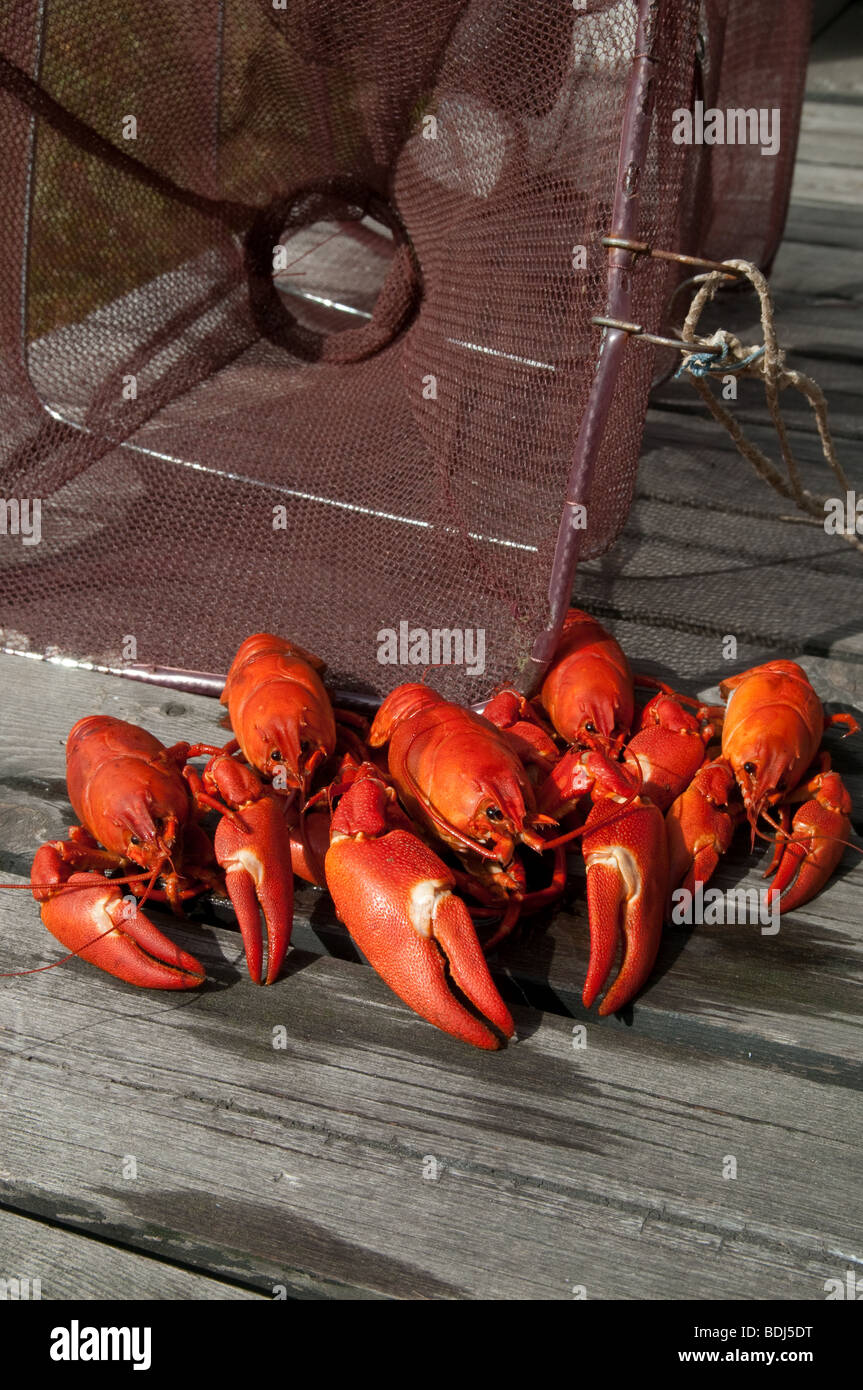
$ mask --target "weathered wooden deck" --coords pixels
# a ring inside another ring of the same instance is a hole
[[[417,1019],[358,958],[322,893],[300,889],[295,944],[284,979],[268,990],[247,981],[239,937],[209,910],[185,927],[160,919],[209,969],[204,989],[175,997],[134,991],[78,962],[0,981],[0,1278],[38,1278],[45,1298],[561,1298],[583,1286],[588,1298],[824,1298],[824,1281],[862,1266],[860,977],[863,960],[863,865],[851,850],[827,890],[768,937],[754,925],[668,929],[653,982],[625,1018],[600,1019],[580,1006],[588,933],[578,884],[560,910],[498,953],[495,975],[514,1008],[519,1042],[496,1056],[476,1053]],[[636,504],[616,550],[580,573],[579,600],[612,625],[637,664],[684,679],[698,693],[768,653],[800,657],[830,707],[863,709],[863,560],[816,528],[778,520],[790,508],[753,477],[685,386],[662,387],[650,416]],[[842,37],[813,68],[807,109],[795,202],[774,278],[780,338],[829,393],[839,452],[860,493],[863,219],[860,209],[859,107],[835,99],[849,88]],[[216,702],[17,658],[0,658],[0,876],[24,878],[35,846],[70,823],[63,776],[64,735],[80,714],[105,711],[142,722],[163,740],[221,738]],[[0,892],[0,970],[25,971],[60,957],[28,893]],[[854,795],[858,830],[863,816],[863,738],[829,743]],[[803,409],[791,412],[806,483],[826,492],[812,422]],[[760,883],[754,861],[735,850],[718,875],[719,886]],[[771,447],[764,408],[753,391],[737,407],[756,439]],[[737,661],[723,661],[722,638],[738,637]]]

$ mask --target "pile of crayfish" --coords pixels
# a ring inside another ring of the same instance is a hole
[[[141,910],[148,900],[165,902],[178,913],[200,892],[228,893],[238,920],[253,981],[275,982],[290,944],[294,874],[329,890],[337,914],[368,961],[402,1000],[437,1027],[481,1048],[496,1049],[514,1034],[514,1024],[489,972],[485,957],[523,917],[558,899],[567,884],[567,849],[582,841],[590,933],[590,956],[583,1001],[590,1008],[622,957],[599,1008],[602,1015],[620,1010],[649,981],[674,888],[707,883],[740,822],[776,845],[768,873],[781,910],[794,909],[820,890],[837,866],[850,833],[851,798],[820,745],[825,728],[843,724],[846,735],[860,730],[850,714],[827,714],[803,670],[791,661],[774,660],[721,682],[722,707],[708,707],[648,677],[634,677],[622,649],[597,621],[573,608],[536,699],[502,688],[479,713],[446,700],[424,683],[402,684],[384,699],[372,722],[333,705],[322,679],[324,663],[292,642],[264,633],[247,638],[232,663],[222,696],[234,736],[225,746],[181,743],[168,748],[142,729],[108,715],[78,720],[67,741],[67,787],[79,826],[36,852],[30,882],[46,927],[72,953],[135,985],[172,989],[195,988],[206,976],[200,962],[171,943]],[[655,691],[636,717],[636,687]],[[203,824],[212,810],[220,816],[213,835]]]

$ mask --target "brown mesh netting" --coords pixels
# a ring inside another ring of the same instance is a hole
[[[342,685],[378,693],[411,674],[378,664],[379,629],[484,629],[485,671],[481,682],[452,666],[435,677],[444,693],[477,700],[499,679],[528,679],[530,650],[550,621],[549,586],[562,598],[577,554],[558,528],[602,338],[590,317],[607,312],[608,258],[599,241],[628,207],[641,242],[769,263],[785,216],[808,33],[808,7],[769,0],[584,0],[225,0],[7,0],[0,17],[0,126],[4,165],[0,207],[0,429],[5,499],[41,499],[41,543],[0,536],[0,620],[6,646],[119,664],[129,635],[142,662],[220,671],[247,632],[270,627],[321,653]],[[621,356],[589,491],[581,555],[602,553],[620,532],[631,498],[653,361],[651,348],[630,342]],[[774,158],[751,146],[685,146],[670,139],[674,111],[700,99],[709,105],[782,109],[782,147]],[[658,328],[673,280],[670,268],[642,258],[618,273],[631,320]],[[622,135],[636,144],[641,121],[644,158],[619,164]]]

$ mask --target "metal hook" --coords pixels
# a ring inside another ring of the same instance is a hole
[[[724,347],[690,343],[657,335],[646,330],[640,325],[602,316],[594,316],[590,322],[596,326],[616,329],[627,333],[633,337],[657,346],[668,347],[684,353],[691,353],[695,350],[708,356],[721,355],[725,352]]]
[[[601,239],[601,244],[609,249],[624,249],[635,255],[647,255],[652,258],[722,272],[730,278],[738,278],[744,275],[743,271],[725,262],[720,262],[651,247],[647,243],[637,242],[630,239],[612,236],[606,236]]]

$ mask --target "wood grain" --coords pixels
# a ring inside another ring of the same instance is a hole
[[[481,1057],[411,1016],[372,973],[345,962],[300,956],[281,985],[260,990],[238,975],[235,939],[219,931],[196,945],[216,984],[182,1001],[135,993],[78,965],[21,980],[1,997],[18,1005],[19,1020],[4,1043],[2,1196],[16,1207],[244,1283],[312,1290],[319,1279],[393,1297],[561,1298],[582,1283],[591,1297],[817,1297],[863,1237],[855,1188],[859,1111],[849,1107],[845,1087],[785,1073],[778,1062],[715,1055],[681,1038],[658,1039],[631,1027],[588,1027],[586,1048],[574,1049],[571,1020],[516,1009],[521,1040],[502,1054]],[[10,955],[24,964],[29,946],[24,933]],[[121,1165],[133,1154],[138,1178],[124,1181]],[[273,1049],[273,1029],[286,1027],[285,1049]],[[738,1178],[722,1179],[729,1156],[737,1159]],[[431,1157],[441,1166],[436,1179],[422,1177]]]
[[[220,1301],[259,1300],[263,1294],[205,1276],[80,1234],[5,1210],[0,1210],[0,1280],[20,1280],[29,1280],[28,1295],[33,1298],[34,1280],[39,1280],[39,1297],[43,1300],[168,1299]],[[7,1286],[7,1301],[13,1293]]]
[[[579,1004],[587,936],[577,888],[571,909],[499,954],[494,968],[515,1005],[520,1041],[501,1055],[482,1057],[422,1023],[361,962],[313,954],[345,940],[321,894],[300,893],[298,940],[285,978],[269,990],[248,983],[237,933],[202,922],[197,930],[170,922],[166,929],[206,962],[211,983],[201,992],[174,998],[134,991],[74,961],[52,971],[5,980],[0,997],[0,1198],[16,1211],[151,1257],[151,1297],[163,1286],[163,1261],[272,1294],[277,1285],[294,1297],[563,1298],[583,1284],[591,1297],[818,1297],[863,1236],[853,1185],[859,1113],[847,1103],[861,1083],[855,989],[859,974],[859,932],[849,926],[854,870],[770,939],[744,927],[668,933],[656,980],[625,1020],[586,1015]],[[36,838],[64,822],[62,739],[80,712],[106,709],[141,720],[165,739],[212,737],[218,728],[216,703],[20,659],[0,660],[1,844]],[[27,970],[59,956],[28,895],[0,894],[0,938],[5,971]],[[443,1166],[437,1179],[422,1177],[430,1157]],[[737,1160],[738,1178],[721,1177],[728,1155]],[[575,1049],[573,1029],[582,1026],[587,1046]],[[134,1180],[122,1176],[131,1155],[138,1166]]]

